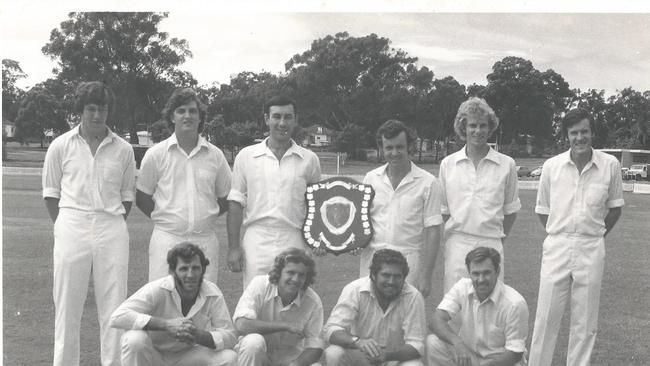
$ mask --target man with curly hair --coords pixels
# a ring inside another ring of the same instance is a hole
[[[55,139],[46,153],[42,177],[43,195],[48,212],[54,224],[53,273],[53,293],[55,308],[55,333],[53,366],[79,366],[80,340],[80,325],[90,277],[92,275],[100,328],[101,350],[101,365],[119,365],[119,343],[120,331],[109,327],[109,316],[126,297],[129,250],[129,235],[125,221],[135,197],[135,162],[133,149],[126,141],[111,131],[106,125],[115,101],[114,93],[102,82],[84,82],[77,86],[74,103],[75,109],[81,116],[81,124]]]
[[[143,158],[137,183],[136,204],[144,214],[151,218],[154,224],[149,246],[149,282],[167,275],[165,256],[169,249],[179,242],[190,241],[199,246],[214,265],[209,268],[206,275],[210,281],[217,283],[219,251],[219,244],[216,233],[217,217],[228,209],[226,198],[230,190],[231,178],[231,171],[223,152],[200,135],[206,119],[206,107],[193,89],[186,88],[174,90],[162,113],[164,118],[175,131],[170,137],[148,149]]]
[[[425,353],[424,338],[426,334],[426,324],[423,296],[412,286],[404,281],[410,270],[406,259],[400,252],[390,249],[380,249],[374,253],[370,267],[370,276],[358,279],[345,286],[323,330],[323,337],[331,345],[324,350],[327,366],[337,366],[341,365],[357,366],[382,365],[388,362],[395,362],[403,366],[422,366]]]
[[[317,362],[321,356],[324,346],[320,335],[323,319],[323,309],[320,297],[310,287],[315,277],[315,262],[304,250],[292,248],[279,254],[275,259],[273,267],[269,274],[254,277],[245,290],[239,301],[233,316],[235,327],[242,336],[235,348],[238,352],[239,365],[246,366],[278,365],[287,366],[307,366]]]
[[[477,247],[482,246],[495,248],[501,254],[502,262],[498,278],[503,281],[504,267],[503,244],[513,225],[521,205],[518,195],[518,179],[515,162],[512,158],[496,151],[488,145],[488,139],[497,128],[499,123],[497,116],[485,100],[473,96],[461,104],[455,118],[454,127],[456,133],[466,144],[462,149],[448,156],[441,162],[439,176],[442,187],[442,215],[446,222],[444,233],[444,293],[448,292],[458,280],[469,275],[463,261],[468,252]]]
[[[415,132],[399,120],[388,120],[377,130],[377,142],[382,148],[386,164],[367,173],[364,179],[364,184],[370,184],[376,192],[370,211],[373,228],[375,232],[370,244],[361,252],[360,269],[360,277],[367,276],[370,263],[374,253],[378,250],[387,248],[399,251],[405,256],[411,270],[406,280],[420,291],[425,298],[431,290],[431,280],[441,238],[442,217],[441,212],[441,189],[437,178],[414,164],[409,157],[415,150]]]
[[[146,284],[124,302],[111,316],[111,326],[126,330],[122,338],[122,366],[151,366],[196,365],[235,366],[237,355],[232,349],[236,341],[236,335],[223,294],[216,284],[203,279],[210,262],[200,248],[188,241],[176,245],[167,253],[166,260],[170,275]]]

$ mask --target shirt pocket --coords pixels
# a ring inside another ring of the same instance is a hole
[[[487,333],[488,338],[486,341],[488,346],[493,350],[501,350],[505,348],[505,330],[495,326],[489,326]]]
[[[586,188],[585,193],[585,201],[587,206],[594,207],[604,207],[608,196],[608,186],[604,184],[596,184],[592,183]]]
[[[200,191],[199,193],[203,193],[214,196],[215,192],[216,170],[211,167],[202,168],[198,167],[198,172],[195,178],[196,180],[196,186],[199,187]]]
[[[123,179],[123,170],[120,164],[116,162],[111,162],[105,161],[100,164],[100,175],[101,181],[100,186],[102,186],[102,191],[109,191],[115,193],[119,193],[121,188],[121,184]]]

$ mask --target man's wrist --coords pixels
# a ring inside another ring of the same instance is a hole
[[[351,336],[351,341],[350,345],[351,347],[349,348],[358,348],[358,346],[357,344],[360,339],[360,337],[358,336],[353,336],[355,335]]]

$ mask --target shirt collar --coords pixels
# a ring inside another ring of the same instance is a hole
[[[483,159],[485,159],[494,162],[494,163],[499,164],[499,156],[497,152],[491,147],[490,146],[488,152],[486,155]],[[456,163],[460,162],[458,161],[466,160],[470,160],[466,152],[466,149],[467,145],[464,145],[463,147],[456,156],[455,164]]]
[[[585,170],[592,165],[597,166],[595,167],[603,166],[603,163],[601,157],[595,149],[591,148],[592,149],[592,153],[590,161],[586,164],[584,170],[583,168],[583,172]],[[569,148],[569,150],[565,152],[561,155],[565,164],[570,164],[575,165],[575,164],[571,159],[571,151]]]
[[[267,147],[267,142],[269,138],[268,137],[258,144],[253,145],[253,157],[258,157],[264,155],[275,156],[268,146]],[[291,145],[285,154],[294,154],[303,159],[303,152],[295,142],[293,139],[290,139]]]
[[[299,290],[298,294],[294,300],[288,305],[285,307],[290,307],[294,304],[297,308],[301,306],[301,300],[304,293],[304,291],[303,290]],[[279,294],[277,285],[270,282],[269,281],[269,285],[272,286],[272,294],[274,299],[277,299],[282,305],[282,300]]]
[[[198,297],[206,297],[219,296],[220,294],[215,285],[209,282],[204,278],[201,284],[199,291]],[[160,284],[160,287],[170,292],[175,292],[176,290],[175,284],[174,277],[170,274],[163,279]]]
[[[175,133],[171,133],[173,134],[167,139],[167,147],[168,151],[172,146],[178,146],[178,142],[177,137]],[[206,139],[202,136],[199,134],[197,142],[197,146],[201,147],[205,147],[208,148],[208,143]]]
[[[417,167],[417,165],[411,161],[410,162],[410,170],[408,174],[403,178],[402,182],[407,182],[413,179],[419,178],[424,176],[422,170]],[[382,176],[387,175],[388,162],[375,171],[376,176]]]
[[[113,132],[110,128],[110,127],[106,126],[106,128],[109,130],[105,139],[110,139],[112,143],[113,140],[114,141],[115,138],[119,138],[119,136]],[[78,136],[79,138],[83,138],[80,134],[80,129],[81,123],[80,123],[72,129],[73,133],[73,134]]]
[[[483,302],[487,302],[485,301],[490,300],[496,304],[499,300],[502,294],[504,289],[504,285],[502,281],[501,280],[497,280],[495,287],[492,292]],[[476,299],[478,302],[479,300],[477,296],[476,297],[475,289],[471,281],[470,284],[470,289],[468,293],[469,295],[473,295]]]

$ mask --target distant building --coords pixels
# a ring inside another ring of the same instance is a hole
[[[306,128],[307,133],[303,141],[303,145],[319,147],[325,147],[330,146],[333,142],[333,137],[335,133],[333,130],[327,128],[320,125],[314,125]]]
[[[621,166],[628,168],[635,164],[650,163],[650,150],[634,149],[597,149],[614,156],[621,162]]]
[[[6,119],[3,119],[2,122],[4,133],[5,133],[7,138],[13,139],[15,136],[15,132],[16,128],[15,123]]]

